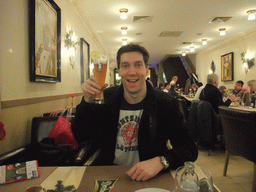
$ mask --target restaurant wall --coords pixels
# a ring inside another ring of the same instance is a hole
[[[252,79],[256,79],[256,59],[255,61],[255,65],[249,70],[247,74],[244,71],[243,67],[243,63],[241,59],[241,53],[251,51],[254,55],[255,60],[256,58],[256,28],[245,34],[241,34],[232,40],[226,41],[216,46],[210,48],[197,54],[196,59],[196,70],[200,81],[206,84],[207,74],[209,74],[210,67],[213,60],[216,67],[215,73],[219,76],[219,86],[224,85],[229,89],[233,89],[234,85],[237,80],[241,80],[245,82],[244,88],[248,87],[247,86],[246,82]],[[230,52],[234,52],[234,80],[225,82],[221,81],[221,56]]]
[[[29,81],[29,27],[28,29],[29,14],[28,10],[29,4],[28,0],[19,1],[13,0],[0,0],[0,5],[2,8],[0,12],[0,24],[1,28],[0,37],[0,82],[1,104],[2,108],[0,112],[0,120],[5,125],[5,129],[7,133],[5,140],[0,141],[0,154],[4,153],[25,145],[30,142],[30,131],[32,118],[36,116],[41,116],[45,113],[53,110],[60,109],[71,105],[71,100],[68,95],[75,92],[77,95],[74,100],[74,105],[77,105],[81,100],[82,95],[80,78],[80,49],[78,45],[75,57],[75,65],[73,69],[62,53],[61,60],[61,83],[41,83]],[[104,46],[92,32],[90,26],[85,23],[77,13],[71,1],[63,0],[54,0],[61,9],[61,50],[64,51],[64,39],[68,30],[72,29],[80,40],[82,36],[90,45],[90,51],[97,51],[101,54],[109,54],[104,50]]]

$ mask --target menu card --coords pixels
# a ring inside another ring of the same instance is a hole
[[[32,160],[34,161],[30,161],[19,163],[13,164],[0,166],[0,185],[14,182],[24,180],[35,178],[39,177],[40,175],[39,171],[38,164],[37,160]]]

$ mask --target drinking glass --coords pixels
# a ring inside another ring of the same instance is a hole
[[[203,169],[196,165],[195,166],[195,172],[198,176],[199,182],[199,191],[202,192],[213,192],[213,184],[212,173],[208,170]],[[177,167],[175,174],[175,180],[174,187],[172,191],[173,192],[182,192],[182,189],[180,188],[181,182],[181,176],[184,171],[185,167],[186,166],[182,166],[178,168]]]
[[[107,57],[105,56],[101,56],[96,60],[94,61],[94,65],[93,72],[94,76],[98,79],[98,83],[102,88],[98,94],[95,94],[95,96],[93,100],[94,103],[99,104],[103,104],[104,102],[103,89],[105,82],[106,75],[107,69]]]

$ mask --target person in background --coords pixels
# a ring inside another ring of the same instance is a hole
[[[245,92],[245,94],[243,98],[244,103],[249,106],[251,102],[251,97],[254,92],[256,95],[256,80],[252,79],[253,80],[249,80],[247,83],[247,92]]]
[[[113,87],[104,89],[104,104],[95,104],[91,102],[95,94],[100,92],[101,87],[98,83],[97,79],[93,76],[86,80],[82,87],[84,95],[81,102],[77,107],[76,114],[72,127],[75,138],[80,143],[89,139],[93,141],[101,150],[100,156],[97,158],[96,165],[132,165],[132,168],[125,173],[133,180],[140,181],[145,181],[155,176],[162,171],[168,171],[183,165],[185,161],[196,161],[198,154],[198,150],[183,121],[183,116],[179,107],[178,101],[164,92],[154,89],[146,79],[149,68],[147,64],[150,56],[145,48],[136,44],[128,44],[120,48],[117,53],[118,72],[121,79],[121,85],[117,87]],[[169,139],[171,146],[166,146]]]
[[[234,95],[234,96],[242,98],[241,97],[241,91],[243,87],[244,83],[243,81],[239,80],[237,81],[236,82],[234,88],[235,89],[230,92]]]
[[[218,107],[219,106],[221,105],[228,106],[231,104],[232,100],[234,100],[234,96],[232,95],[231,94],[225,102],[223,102],[222,95],[218,88],[218,76],[215,74],[209,74],[207,77],[207,83],[203,90],[201,92],[199,98],[200,100],[204,100],[210,102],[213,107],[213,108],[217,114],[219,114]]]
[[[199,97],[201,92],[204,88],[206,86],[202,85],[204,84],[200,82],[198,83],[199,87],[200,88],[198,88],[196,93],[193,99],[194,100],[199,100]]]
[[[148,76],[147,81],[152,85],[150,86],[154,87],[153,83]]]
[[[178,76],[173,76],[172,78],[172,82],[171,80],[170,85],[173,84],[175,84],[175,87],[178,80]]]
[[[177,98],[178,96],[178,94],[175,90],[175,83],[173,82],[170,87],[169,92],[168,91],[169,95],[171,95],[173,97]]]
[[[188,95],[189,93],[189,88],[190,90],[192,86],[191,83],[191,76],[189,73],[189,77],[186,81],[185,88],[184,89],[184,93],[183,91],[184,95]]]
[[[221,91],[222,97],[223,99],[225,95],[226,86],[225,88],[225,86],[220,86],[219,89],[220,93]]]
[[[164,90],[164,86],[161,82],[159,85],[159,88],[158,89],[162,91]]]
[[[164,87],[165,85],[165,87],[163,91],[167,93],[169,92],[170,88],[170,84],[169,83],[165,83]]]

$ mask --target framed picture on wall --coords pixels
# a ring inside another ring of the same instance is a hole
[[[233,56],[233,52],[231,52],[221,56],[221,81],[233,81],[234,72],[233,71],[234,65],[233,60],[234,62],[233,58],[234,60]]]
[[[85,83],[83,82],[90,77],[90,45],[83,39],[85,38],[81,38],[80,41],[80,52],[81,68],[81,83]]]
[[[52,0],[30,0],[29,6],[29,22],[30,58],[30,81],[37,82],[61,82],[61,10],[56,3]]]

